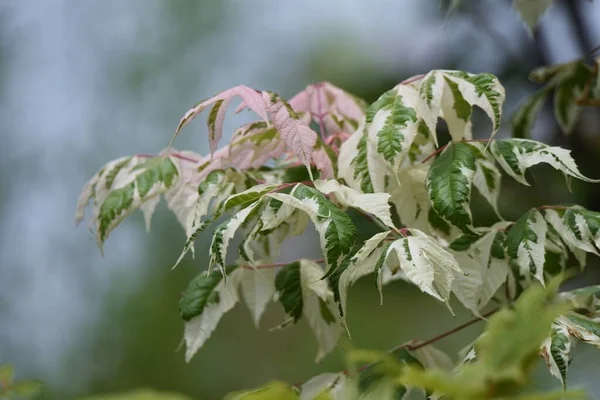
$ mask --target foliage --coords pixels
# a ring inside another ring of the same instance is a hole
[[[138,208],[143,212],[147,227],[161,195],[184,228],[186,240],[176,265],[190,252],[199,233],[213,227],[207,269],[191,281],[180,300],[180,314],[184,322],[185,359],[189,361],[212,334],[223,315],[241,300],[247,304],[257,327],[269,301],[280,302],[286,316],[279,329],[306,319],[318,343],[317,362],[331,352],[344,332],[351,332],[346,323],[348,288],[360,278],[373,273],[379,292],[390,280],[403,279],[449,307],[452,294],[478,318],[492,299],[508,305],[490,319],[487,330],[471,346],[465,359],[458,366],[429,343],[403,345],[386,355],[357,351],[349,352],[349,372],[324,374],[296,386],[275,382],[261,389],[230,395],[234,399],[271,398],[402,398],[413,388],[421,388],[433,398],[479,399],[484,398],[528,398],[521,391],[539,354],[566,391],[571,352],[576,340],[600,347],[600,291],[596,286],[557,294],[558,273],[584,268],[587,254],[600,252],[600,213],[577,206],[546,205],[531,209],[515,221],[504,221],[498,207],[502,173],[527,186],[526,170],[542,162],[563,173],[569,183],[571,178],[596,183],[580,172],[569,151],[526,138],[545,97],[553,90],[557,121],[568,134],[583,105],[595,105],[600,91],[597,63],[593,68],[578,61],[533,71],[533,78],[547,85],[513,116],[513,139],[495,138],[501,125],[505,90],[495,75],[439,69],[407,79],[386,92],[370,105],[326,81],[311,85],[287,101],[276,93],[237,86],[199,103],[182,116],[173,139],[208,106],[209,153],[205,156],[168,147],[157,155],[135,155],[110,161],[84,187],[77,209],[77,222],[82,221],[87,203],[93,202],[91,222],[100,249],[116,225]],[[305,231],[311,221],[320,240],[323,259],[278,262],[279,249],[284,241]],[[235,130],[229,143],[219,149],[227,108],[236,97],[242,99],[235,112],[250,109],[259,119]],[[500,220],[491,226],[478,226],[471,213],[471,198],[476,190],[493,208]],[[535,23],[551,3],[514,1],[527,24]],[[473,139],[473,107],[479,107],[491,121],[488,139]],[[362,241],[348,211],[358,212],[381,230]],[[451,141],[443,144],[438,119],[445,121]],[[241,239],[236,252],[229,248],[236,235]]]
[[[0,365],[0,400],[25,399],[35,399],[44,393],[44,387],[42,383],[34,380],[15,380],[14,368],[10,365]]]

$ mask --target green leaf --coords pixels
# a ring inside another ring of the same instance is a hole
[[[531,275],[543,284],[544,283],[545,244],[547,229],[546,223],[540,212],[535,209],[531,209],[520,218],[509,230],[506,241],[506,247],[509,258],[517,263],[522,276],[529,280]]]
[[[474,234],[470,209],[471,186],[475,172],[476,149],[471,145],[464,143],[450,143],[434,162],[430,169],[427,181],[427,187],[432,206],[438,215],[464,232]]]
[[[300,268],[300,262],[296,261],[285,266],[276,274],[275,286],[281,303],[284,309],[285,313],[291,317],[294,323],[298,321],[301,318],[303,310],[303,302],[301,281]]]
[[[548,209],[544,210],[546,220],[550,224],[560,237],[568,246],[571,251],[575,253],[578,250],[598,254],[597,248],[600,244],[600,213],[590,211],[578,206],[571,207],[566,210],[558,210]]]
[[[531,371],[537,358],[541,344],[546,338],[554,319],[566,309],[562,304],[548,305],[547,300],[555,295],[559,281],[555,280],[545,289],[538,286],[534,286],[524,292],[515,303],[514,311],[504,309],[491,316],[485,334],[478,339],[476,346],[478,350],[477,359],[477,364],[481,363],[481,367],[485,368],[488,378],[492,382],[503,382],[510,381],[523,384],[526,378]],[[506,340],[506,332],[510,332],[511,340]]]
[[[0,386],[7,386],[11,385],[14,379],[14,368],[12,365],[8,365],[4,364],[6,365],[0,365]]]
[[[513,6],[520,16],[523,21],[527,27],[530,33],[534,30],[539,21],[551,6],[553,1],[551,0],[513,0]]]
[[[353,363],[361,368],[357,375],[358,381],[358,390],[361,398],[376,399],[404,399],[410,390],[406,386],[399,384],[397,378],[402,372],[402,368],[406,365],[421,367],[420,361],[416,358],[405,349],[400,349],[391,355],[387,355],[371,352],[359,351],[355,350],[349,353],[349,357]]]
[[[582,62],[571,64],[562,71],[559,82],[557,84],[554,96],[554,111],[556,119],[564,133],[567,134],[571,132],[581,112],[581,108],[577,103],[577,99],[581,96],[585,86],[590,78],[591,72],[590,68]]]
[[[512,118],[512,136],[515,138],[527,138],[531,136],[530,132],[540,111],[542,108],[544,102],[549,94],[549,89],[546,88],[539,91],[526,99],[520,107],[514,114]]]
[[[570,151],[559,147],[553,147],[536,141],[525,139],[510,139],[506,140],[496,140],[491,143],[490,149],[495,159],[509,175],[519,182],[525,185],[529,185],[524,176],[526,170],[532,166],[541,163],[546,163],[565,174],[587,182],[591,182],[595,183],[600,181],[588,178],[580,173],[577,166],[571,156]]]

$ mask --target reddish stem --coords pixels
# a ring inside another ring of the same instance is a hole
[[[319,123],[320,134],[322,139],[325,140],[326,132],[325,133],[324,120],[324,116],[327,115],[323,113],[322,106],[321,96],[322,92],[322,84],[320,83],[316,85],[317,93],[317,106],[319,111],[319,115],[317,116]]]
[[[432,338],[425,341],[411,341],[394,347],[386,352],[389,354],[393,354],[399,350],[404,349],[411,351],[414,351],[443,339],[468,327],[480,321],[485,319],[500,310],[500,308],[496,308],[483,314],[479,317],[476,317],[462,324],[440,334],[435,336]],[[361,372],[375,364],[373,362],[362,366],[357,369],[357,372]],[[298,388],[302,386],[305,382],[302,382],[291,385]],[[348,376],[349,371],[345,370],[340,372]]]
[[[553,209],[554,210],[566,210],[570,207],[563,206],[559,206],[546,205],[542,206],[537,207],[537,210]]]
[[[255,266],[247,265],[243,265],[240,267],[247,269],[267,269],[285,266],[291,263],[292,262],[280,262],[278,263],[264,264]],[[311,260],[312,262],[320,264],[324,263],[327,261],[324,259],[317,259],[315,260]]]
[[[426,75],[423,74],[418,74],[420,75],[415,75],[415,76],[401,82],[401,84],[408,84],[412,83],[421,79]]]
[[[176,152],[170,152],[169,155],[180,159],[186,161],[196,163],[197,163],[201,160],[198,160],[188,157]],[[135,156],[143,158],[153,158],[158,157],[161,155],[147,154],[138,154]]]
[[[448,145],[449,144],[442,146],[437,149],[426,157],[421,163],[425,163],[443,151]],[[461,142],[469,143],[470,142],[478,142],[487,143],[494,139],[469,139],[467,140],[462,140]]]

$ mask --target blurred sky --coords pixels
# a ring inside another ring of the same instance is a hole
[[[21,370],[58,387],[68,386],[66,354],[72,357],[73,349],[87,349],[98,320],[105,318],[107,298],[137,290],[148,266],[139,259],[152,257],[160,230],[151,232],[152,242],[146,237],[139,221],[127,222],[109,238],[103,259],[85,225],[74,228],[75,204],[83,183],[108,160],[134,153],[157,153],[167,144],[180,116],[195,102],[226,88],[240,84],[274,90],[287,97],[311,82],[328,79],[370,96],[373,87],[384,90],[406,77],[435,68],[458,68],[474,71],[499,72],[509,60],[534,67],[532,41],[506,1],[482,0],[465,12],[458,11],[446,18],[437,1],[307,0],[300,2],[262,1],[56,0],[5,0],[0,3],[0,239],[0,362],[11,362]],[[544,37],[543,55],[549,62],[563,62],[581,56],[584,52],[561,1],[541,24]],[[207,152],[204,123],[195,121],[178,139],[175,147]],[[595,45],[600,43],[600,2],[580,2],[589,40]],[[530,90],[525,78],[506,75],[518,87],[508,93],[507,116]],[[98,371],[96,366],[86,363],[76,366],[73,377],[81,391]],[[549,137],[550,118],[537,124],[536,138]],[[307,239],[306,248],[314,252],[314,240]],[[178,242],[169,246],[179,247],[183,239],[181,231]],[[116,295],[112,285],[121,282]]]

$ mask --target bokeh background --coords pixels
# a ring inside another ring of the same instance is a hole
[[[50,399],[68,399],[84,395],[147,388],[184,393],[195,399],[218,399],[230,391],[260,385],[274,378],[295,383],[325,371],[343,370],[343,353],[331,354],[320,366],[313,363],[317,345],[304,322],[283,331],[268,332],[283,319],[278,305],[272,305],[257,331],[243,304],[224,317],[215,334],[188,365],[178,348],[183,326],[176,311],[179,295],[189,280],[203,269],[210,232],[198,239],[196,260],[188,260],[174,271],[169,270],[181,248],[185,235],[163,203],[154,218],[152,232],[145,234],[141,215],[134,215],[110,236],[103,259],[85,225],[75,229],[73,218],[77,197],[84,182],[108,160],[129,154],[158,152],[167,144],[180,117],[194,102],[239,83],[276,91],[287,98],[311,82],[328,80],[370,101],[406,77],[439,67],[497,74],[507,89],[503,136],[508,135],[509,117],[523,99],[537,88],[526,79],[532,67],[577,59],[600,42],[600,2],[558,0],[533,36],[529,36],[507,0],[463,0],[452,14],[442,11],[438,0],[305,0],[301,1],[129,0],[1,0],[0,11],[0,363],[15,364],[20,377],[37,378],[48,384]],[[350,291],[349,318],[353,347],[383,350],[411,339],[425,339],[471,318],[457,304],[454,318],[440,305],[405,283],[394,283],[386,288],[382,307],[372,280],[366,277]],[[570,194],[561,175],[543,167],[534,169],[532,188],[518,187],[506,180],[500,209],[507,219],[515,218],[531,206],[572,200],[600,211],[600,187],[576,182]],[[559,131],[547,104],[534,128],[533,138],[570,148],[583,173],[600,179],[600,112],[586,109],[575,131],[568,138]],[[582,344],[577,350],[570,374],[572,386],[588,387],[593,398],[600,398],[600,352]],[[175,147],[207,153],[206,126],[199,120],[184,130]],[[311,234],[286,247],[282,258],[318,257],[318,240]],[[481,323],[438,343],[452,355],[471,341],[483,327]],[[586,272],[572,285],[600,283],[598,261],[592,258]],[[541,364],[534,383],[537,387],[559,388]],[[479,221],[491,218],[488,208],[475,205]],[[477,136],[489,135],[489,125],[476,125]]]

